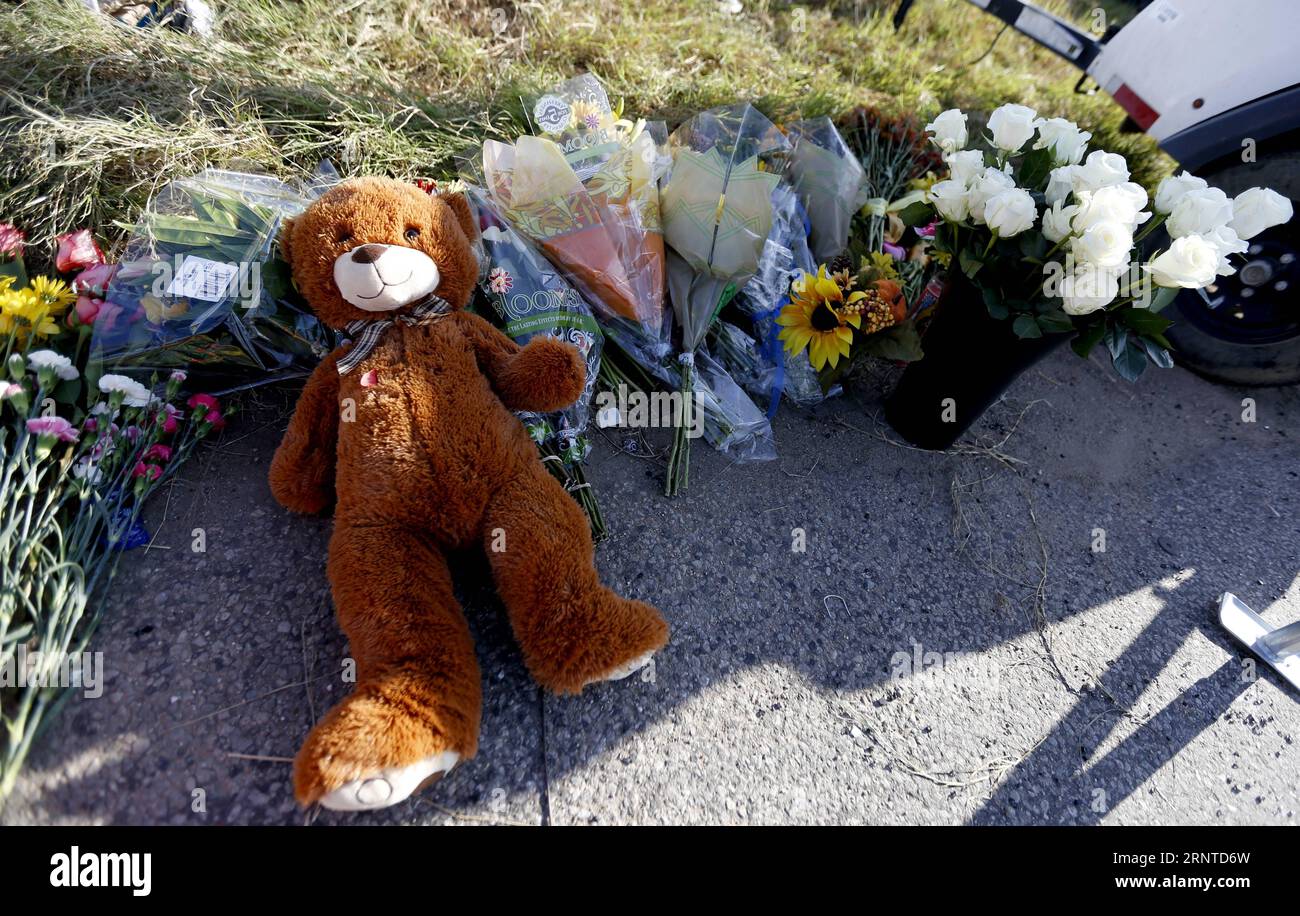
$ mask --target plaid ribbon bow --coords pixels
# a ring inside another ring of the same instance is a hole
[[[411,308],[408,313],[387,320],[358,319],[347,324],[345,330],[353,339],[353,346],[337,361],[337,369],[340,376],[345,375],[363,361],[377,345],[384,333],[397,321],[412,327],[441,318],[453,310],[446,300],[432,294]]]

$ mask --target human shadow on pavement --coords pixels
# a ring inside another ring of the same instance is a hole
[[[895,682],[890,659],[914,645],[970,656],[1036,655],[1040,624],[1088,627],[1072,646],[1062,685],[1045,676],[1012,684],[1061,695],[1063,715],[1026,724],[1044,738],[981,799],[970,823],[1097,822],[1225,713],[1250,685],[1239,680],[1241,651],[1214,628],[1213,598],[1231,589],[1259,609],[1290,586],[1294,559],[1297,396],[1278,393],[1273,431],[1240,428],[1228,411],[1238,396],[1174,369],[1159,390],[1118,388],[1095,367],[1066,354],[1020,382],[973,436],[982,450],[940,456],[905,448],[871,418],[881,391],[828,404],[811,415],[789,411],[778,421],[779,462],[741,466],[698,446],[686,499],[664,500],[657,465],[600,447],[590,472],[616,535],[596,554],[603,580],[621,593],[657,603],[674,629],[650,676],[588,690],[576,698],[544,698],[527,676],[480,557],[464,557],[455,578],[480,654],[485,703],[480,755],[407,804],[366,815],[318,814],[320,823],[570,822],[553,789],[599,766],[631,766],[627,742],[655,741],[654,754],[744,755],[749,749],[727,745],[731,723],[775,721],[774,706],[804,717],[821,716],[838,697],[863,701],[863,725],[901,729],[885,716]],[[330,521],[291,517],[272,502],[264,475],[295,393],[269,394],[185,473],[174,499],[149,509],[159,548],[129,556],[95,644],[107,658],[106,702],[75,698],[39,747],[4,816],[18,822],[84,819],[124,823],[301,823],[311,819],[292,803],[288,762],[314,720],[350,689],[336,674],[348,650],[333,615],[323,571]],[[1092,755],[1189,637],[1200,635],[1225,657],[1095,762]],[[726,688],[745,673],[765,668],[788,672],[815,688],[812,698],[766,695],[742,702]],[[1157,613],[1125,644],[1126,621],[1105,619],[1149,588],[1161,602]],[[1025,507],[1034,506],[1049,570],[1043,621],[1033,616],[1037,544]],[[673,728],[716,701],[698,745],[686,749]],[[962,729],[961,715],[939,706],[905,727]],[[711,809],[631,813],[626,819],[725,820]],[[957,500],[978,520],[979,550],[954,519]],[[915,819],[952,820],[954,808],[938,794]],[[891,762],[868,747],[844,766],[890,769]],[[1105,528],[1112,547],[1100,555],[1088,547],[1094,529]],[[208,530],[207,554],[187,549],[195,527]],[[1226,485],[1244,465],[1252,468],[1251,489]],[[1016,716],[1021,698],[1013,696],[990,716]],[[707,782],[691,789],[705,796],[730,790]],[[827,808],[813,819],[865,816]],[[1030,660],[1042,671],[1054,662],[1039,654]],[[1107,423],[1103,442],[1088,424]],[[974,708],[991,706],[975,689]],[[768,734],[776,750],[787,736]]]

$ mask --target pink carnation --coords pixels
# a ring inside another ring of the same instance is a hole
[[[162,468],[155,464],[148,464],[143,461],[139,461],[134,467],[132,473],[132,478],[146,478],[149,480],[156,480],[161,476]]]
[[[0,257],[11,258],[17,258],[23,255],[25,240],[25,234],[11,224],[3,223],[0,227]]]
[[[56,416],[29,418],[26,425],[29,433],[42,437],[51,436],[55,437],[61,441],[71,443],[76,441],[79,435],[76,429],[66,419]]]

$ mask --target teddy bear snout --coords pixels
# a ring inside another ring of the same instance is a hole
[[[400,308],[436,290],[441,278],[439,268],[432,258],[422,251],[401,245],[367,243],[340,254],[334,262],[334,279],[340,293],[347,302],[366,311],[387,311]]]
[[[351,253],[351,260],[356,263],[367,264],[375,262],[380,256],[386,248],[386,246],[371,244],[366,244],[353,249]]]

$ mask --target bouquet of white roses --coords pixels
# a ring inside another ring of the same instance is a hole
[[[1291,217],[1291,203],[1271,190],[1253,188],[1232,199],[1187,173],[1161,182],[1151,208],[1147,190],[1132,181],[1123,156],[1101,150],[1087,151],[1091,134],[1064,118],[1041,118],[1027,106],[1008,103],[990,114],[982,150],[971,145],[967,115],[955,109],[943,112],[925,128],[942,152],[951,176],[930,186],[926,200],[941,219],[934,246],[949,262],[951,272],[976,286],[991,317],[1008,321],[1018,338],[1035,338],[1054,333],[1078,332],[1072,346],[1082,356],[1104,340],[1117,372],[1134,380],[1150,361],[1162,366],[1173,365],[1163,333],[1170,322],[1156,314],[1180,288],[1203,289],[1234,270],[1228,256],[1246,252],[1246,239]],[[1145,260],[1137,243],[1163,223],[1172,240],[1168,248]]]

